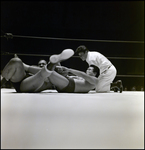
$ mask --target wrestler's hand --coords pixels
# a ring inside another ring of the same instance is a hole
[[[68,72],[68,68],[63,66],[62,67],[63,71]]]
[[[68,73],[68,68],[63,66],[56,66],[56,70],[60,73],[60,72],[63,73],[61,72],[65,73]]]

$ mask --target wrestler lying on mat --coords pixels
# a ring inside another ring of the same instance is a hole
[[[30,66],[23,63],[20,58],[16,57],[12,58],[4,68],[2,73],[2,77],[8,81],[9,80],[11,81],[14,87],[17,92],[28,92],[26,93],[35,92],[40,92],[44,90],[52,89],[53,85],[54,85],[57,91],[61,93],[86,93],[93,89],[95,89],[97,84],[97,77],[95,77],[98,71],[94,72],[94,66],[90,66],[86,72],[86,73],[77,70],[71,69],[69,69],[65,67],[58,67],[60,62],[70,58],[70,57],[74,55],[74,51],[70,49],[65,49],[61,54],[57,55],[52,55],[49,62],[46,66],[42,68],[38,67]],[[71,72],[76,75],[80,76],[80,77],[64,75],[66,73],[67,75],[68,71]],[[35,75],[28,75],[27,76],[26,71],[33,73]],[[105,91],[98,91],[101,92],[107,92]]]

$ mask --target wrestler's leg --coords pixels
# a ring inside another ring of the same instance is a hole
[[[50,61],[47,66],[43,67],[40,71],[33,76],[26,78],[28,79],[23,80],[21,84],[20,89],[23,92],[35,92],[39,91],[39,89],[43,86],[45,79],[49,77],[50,82],[56,86],[57,88],[61,90],[61,89],[65,88],[68,84],[69,83],[68,79],[67,79],[63,76],[54,71],[51,70],[54,70],[56,65],[62,61],[67,59],[71,57],[74,53],[73,50],[69,49],[64,49],[66,50],[63,50],[61,54],[57,55],[53,55],[50,57]]]
[[[41,68],[37,66],[31,66],[24,63],[23,63],[25,70],[26,71],[32,74],[35,74],[41,70],[43,68]],[[57,63],[57,66],[61,66],[61,64],[59,63]]]
[[[65,88],[69,83],[69,80],[65,77],[61,75],[55,71],[53,71],[51,75],[49,77],[50,82],[57,87],[57,89],[61,90]]]
[[[32,66],[28,65],[23,62],[23,64],[25,71],[26,71],[32,74],[36,74],[37,72],[41,70],[41,68],[37,66]],[[15,59],[16,58],[19,58],[17,54],[14,54]]]
[[[59,89],[61,90],[61,89],[65,88],[68,84],[69,83],[68,79],[67,79],[61,75],[54,71],[48,70],[45,65],[45,67],[42,68],[39,72],[34,75],[27,78],[23,80],[20,86],[21,93],[22,92],[39,92],[43,85],[44,87],[44,83],[47,77],[48,79],[49,77],[49,81]],[[47,88],[49,88],[48,86]]]
[[[35,92],[41,92],[45,90],[54,89],[56,89],[53,87],[55,86],[50,83],[52,82],[45,82],[41,85],[43,86],[40,86],[37,90],[36,88]]]
[[[67,49],[63,50],[60,54],[55,55],[57,54],[51,56],[50,59],[50,61],[48,65],[47,66],[47,70],[48,72],[52,70],[54,70],[55,66],[59,66],[55,64],[57,64],[63,61],[68,59],[74,55],[74,51],[71,49]],[[50,82],[56,86],[57,88],[57,89],[61,90],[66,87],[69,83],[69,80],[67,78],[60,74],[55,71],[53,71],[51,75],[49,77]]]
[[[56,55],[56,54],[51,56],[49,59],[50,59],[50,62],[54,64],[65,60],[73,56],[74,55],[74,51],[71,49],[64,49],[61,53]]]
[[[37,66],[31,66],[24,63],[23,63],[25,71],[26,71],[32,74],[35,74],[41,70],[43,68],[41,68]]]
[[[12,58],[7,64],[4,68],[2,72],[2,77],[6,79],[7,81],[9,80],[13,82],[18,82],[22,80],[26,75],[23,64],[21,60],[22,59],[16,58]]]

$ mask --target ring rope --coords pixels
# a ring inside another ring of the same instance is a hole
[[[86,39],[76,39],[66,38],[62,38],[48,37],[43,37],[29,36],[15,35],[14,35],[11,33],[7,33],[3,36],[0,37],[6,37],[7,39],[10,38],[12,39],[13,37],[26,38],[41,39],[57,40],[63,40],[67,41],[65,40],[72,41],[81,41],[96,42],[109,42],[124,43],[144,43],[144,41],[127,41],[113,40],[100,40]]]
[[[118,77],[144,77],[144,75],[115,75]]]
[[[144,60],[144,58],[140,58],[126,57],[106,57],[109,59],[125,59],[138,60]],[[17,53],[15,54],[19,55],[23,56],[21,55],[26,56],[36,56],[45,57],[49,57],[52,55],[48,55],[36,54],[27,54]],[[13,55],[16,53],[2,52],[1,56],[2,55]],[[79,58],[79,56],[71,56],[74,57]]]
[[[74,41],[83,41],[98,42],[110,42],[125,43],[144,43],[144,41],[125,41],[109,40],[100,40],[84,39],[78,39],[62,38],[47,37],[43,37],[29,36],[13,35],[10,33],[5,33],[5,35],[0,37],[4,37],[8,39],[7,40],[10,38],[12,39],[13,37],[28,38],[42,39],[57,40],[67,40],[71,41],[69,40]],[[144,58],[139,58],[123,57],[107,57],[110,59],[133,59],[140,60],[144,60]],[[48,57],[52,55],[33,54],[25,54],[17,53],[17,55],[33,56],[41,56]],[[144,77],[144,75],[117,75],[117,77]],[[3,53],[1,54],[3,55],[14,55],[14,53],[5,52]],[[72,56],[75,57],[80,57],[78,56]]]

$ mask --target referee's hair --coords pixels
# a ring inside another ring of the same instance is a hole
[[[86,53],[84,52],[89,51],[88,49],[85,45],[81,45],[78,47],[77,48],[75,52],[77,54],[81,52],[82,52]]]

